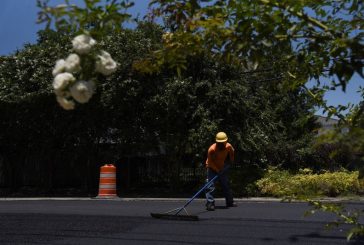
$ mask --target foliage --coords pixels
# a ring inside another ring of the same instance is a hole
[[[59,167],[59,159],[64,159],[66,167],[75,162],[88,173],[88,169],[94,168],[106,161],[113,161],[117,159],[119,154],[134,154],[143,150],[142,144],[130,151],[130,147],[143,141],[145,135],[141,132],[142,126],[139,117],[144,113],[136,111],[146,105],[140,99],[153,85],[141,87],[141,82],[131,83],[129,77],[131,64],[131,60],[126,58],[138,57],[151,47],[152,39],[145,36],[142,30],[115,35],[112,44],[123,71],[108,79],[100,79],[101,86],[97,89],[103,92],[94,97],[94,101],[82,106],[73,112],[63,112],[56,104],[51,91],[51,87],[53,62],[58,55],[65,56],[70,44],[70,37],[60,32],[44,31],[39,33],[39,42],[35,45],[28,45],[13,55],[6,57],[1,57],[0,66],[0,111],[2,118],[0,125],[0,155],[5,158],[7,177],[6,184],[13,187],[30,184],[26,181],[33,172],[28,171],[15,172],[36,161],[34,169],[40,170],[34,176],[40,175],[37,183],[47,188],[52,188],[52,170]],[[130,144],[120,144],[117,152],[104,142],[123,142],[128,140]],[[86,174],[85,181],[93,176]],[[123,105],[122,100],[129,102]],[[69,152],[74,152],[74,154],[65,154]]]
[[[343,224],[348,224],[353,226],[347,233],[347,240],[349,241],[356,238],[364,237],[364,224],[360,223],[360,217],[363,213],[363,210],[347,210],[342,204],[332,203],[324,203],[320,201],[310,199],[306,199],[312,207],[312,209],[305,212],[305,216],[311,215],[319,211],[327,212],[332,213],[337,216],[337,220],[326,224],[326,228],[337,227]]]
[[[360,170],[359,178],[363,180],[364,172],[363,168],[364,156],[364,116],[363,111],[364,107],[364,103],[363,101],[357,105],[346,115],[346,121],[341,121],[339,125],[333,130],[328,131],[324,134],[320,135],[315,145],[315,149],[326,148],[331,148],[329,158],[330,162],[335,162],[336,159],[341,159],[342,163],[346,162],[346,167],[356,168]],[[346,159],[342,159],[344,155]]]
[[[30,102],[32,98],[37,97],[38,94],[48,94],[51,86],[52,75],[50,71],[53,66],[54,57],[60,54],[65,54],[65,49],[70,46],[68,45],[69,39],[66,35],[58,35],[52,32],[44,31],[39,33],[39,45],[26,45],[23,50],[19,51],[14,55],[1,57],[0,64],[0,82],[1,86],[0,93],[0,101],[15,102],[19,101]]]
[[[227,1],[171,0],[173,1],[153,0],[150,5],[154,7],[154,17],[162,17],[170,32],[164,36],[164,48],[153,53],[150,59],[150,65],[167,63],[178,70],[185,69],[188,58],[201,52],[208,52],[213,57],[229,62],[243,64],[246,70],[254,70],[260,67],[266,57],[270,57],[272,51],[288,63],[284,75],[289,86],[293,87],[303,85],[310,79],[317,79],[319,85],[311,91],[312,95],[328,112],[330,116],[334,114],[338,115],[346,108],[341,105],[336,108],[327,106],[322,99],[322,94],[329,90],[341,86],[344,91],[351,77],[357,72],[363,78],[363,31],[363,4],[359,1],[348,0],[342,1],[309,1],[275,0],[241,1],[231,0]],[[322,76],[332,77],[332,85],[321,87],[319,81]],[[282,55],[281,50],[287,50],[291,50]]]
[[[74,4],[71,4],[69,0],[65,0],[63,4],[58,5],[54,7],[49,6],[49,0],[37,0],[37,5],[40,9],[38,16],[38,23],[46,23],[46,29],[50,29],[53,25],[56,30],[64,32],[77,34],[86,33],[99,40],[103,36],[115,31],[121,31],[123,23],[131,18],[131,15],[127,13],[127,9],[133,6],[133,2],[129,2],[128,0],[106,0],[106,2],[101,0],[84,0],[84,7],[78,6]]]
[[[233,64],[239,63],[247,70],[254,70],[265,65],[263,61],[272,56],[280,56],[286,65],[283,74],[286,85],[292,88],[304,84],[310,79],[317,79],[318,83],[316,88],[310,90],[309,94],[331,115],[335,114],[341,117],[340,113],[348,107],[341,105],[336,108],[332,106],[327,106],[321,97],[328,89],[334,89],[340,85],[345,90],[347,83],[356,71],[363,78],[362,68],[363,64],[363,41],[362,24],[363,6],[360,1],[347,0],[338,2],[332,1],[281,1],[273,0],[247,1],[178,0],[172,1],[152,0],[149,6],[154,7],[153,13],[145,16],[152,19],[162,17],[168,30],[163,36],[163,47],[150,52],[150,56],[137,60],[134,64],[134,68],[150,73],[163,69],[165,65],[175,68],[180,76],[182,70],[186,70],[189,57],[207,53],[210,59],[218,58]],[[47,29],[54,23],[56,29],[77,32],[89,33],[97,39],[114,31],[121,31],[123,22],[130,20],[131,16],[125,11],[135,3],[127,1],[115,1],[108,0],[103,4],[98,0],[85,0],[84,8],[70,4],[68,0],[62,5],[54,7],[48,7],[48,1],[37,0],[41,10],[39,14],[39,22],[47,22]],[[320,87],[319,79],[323,76],[333,77],[332,85]],[[338,78],[339,82],[335,81],[334,76]]]
[[[213,142],[212,136],[219,130],[225,131],[239,154],[238,160],[251,164],[255,163],[263,167],[269,161],[279,164],[289,161],[287,155],[283,154],[290,148],[293,156],[297,154],[296,150],[307,146],[310,141],[308,137],[300,142],[295,139],[302,139],[304,135],[310,135],[313,127],[313,113],[310,109],[312,105],[304,91],[296,91],[288,94],[280,93],[279,89],[272,90],[262,82],[265,76],[272,77],[275,71],[265,72],[252,75],[240,73],[236,68],[229,66],[221,66],[206,60],[198,59],[191,63],[189,70],[190,74],[197,74],[194,78],[180,79],[176,78],[172,81],[167,82],[166,86],[158,96],[159,100],[164,98],[164,105],[159,108],[166,108],[165,115],[159,119],[164,120],[159,125],[167,125],[167,129],[173,132],[173,137],[169,138],[165,134],[162,142],[174,141],[179,145],[176,149],[189,154],[198,152],[200,154],[206,152],[207,146]],[[200,155],[196,160],[203,162],[205,156]],[[272,148],[278,141],[279,145],[276,152]],[[296,107],[291,106],[294,100]],[[291,117],[284,117],[287,113]]]
[[[290,197],[326,196],[333,197],[341,195],[356,194],[363,190],[363,186],[360,186],[358,179],[358,171],[352,172],[345,171],[327,172],[315,174],[309,169],[304,169],[296,174],[291,174],[288,170],[268,169],[268,170],[264,177],[256,182],[262,194],[270,196],[283,197],[292,196]]]
[[[344,145],[339,143],[329,143],[321,141],[322,134],[320,135],[315,142],[310,150],[308,158],[310,163],[310,167],[315,170],[318,171],[322,169],[332,171],[336,171],[342,168],[346,168],[352,170],[357,168],[352,164],[356,157],[352,153],[351,149]]]
[[[185,49],[180,41],[187,37],[189,41],[184,43],[191,46],[190,52],[183,56],[189,55],[198,48],[202,48],[218,53],[235,55],[246,64],[250,63],[252,68],[256,67],[265,55],[266,49],[272,47],[292,46],[292,54],[287,54],[286,59],[299,59],[309,74],[313,77],[319,76],[328,68],[331,75],[335,74],[339,77],[342,87],[346,84],[355,71],[362,75],[363,40],[362,33],[357,31],[363,28],[361,21],[364,8],[360,2],[351,0],[337,2],[327,1],[277,1],[273,0],[247,1],[207,1],[187,0],[165,1],[153,0],[150,5],[155,6],[155,15],[166,18],[166,24],[172,31],[171,36],[168,40],[168,47],[174,45],[173,52],[180,48]]]
[[[108,78],[100,77],[97,95],[92,102],[81,106],[71,113],[62,112],[57,106],[51,92],[51,79],[52,61],[58,56],[65,57],[70,46],[70,37],[62,32],[41,31],[38,44],[27,46],[13,55],[0,59],[0,108],[2,116],[0,142],[2,156],[11,158],[8,162],[18,166],[24,163],[29,156],[39,159],[39,164],[47,163],[61,152],[84,148],[95,149],[89,155],[84,152],[74,153],[74,158],[84,157],[80,164],[99,164],[99,159],[116,159],[122,156],[126,156],[166,154],[172,171],[178,171],[180,167],[204,162],[208,146],[214,141],[213,137],[218,130],[225,130],[237,151],[237,161],[247,165],[256,164],[257,168],[256,173],[269,162],[279,165],[283,162],[289,164],[292,159],[303,161],[298,150],[306,148],[312,137],[312,130],[315,126],[312,108],[314,103],[305,90],[299,89],[283,94],[283,87],[278,71],[269,68],[253,72],[243,72],[239,67],[219,64],[202,55],[191,58],[188,70],[179,77],[167,67],[158,74],[145,74],[133,69],[133,61],[144,58],[149,52],[160,48],[163,28],[150,23],[140,23],[136,30],[126,30],[106,36],[99,42],[100,48],[109,50],[119,65],[119,69]],[[113,147],[109,152],[103,152],[102,148],[111,143]]]

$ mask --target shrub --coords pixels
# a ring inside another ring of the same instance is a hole
[[[231,184],[231,187],[235,196],[245,197],[250,196],[260,196],[260,192],[256,185],[256,181],[263,177],[264,171],[264,170],[257,165],[250,165],[246,165],[238,166],[233,169],[229,172]]]
[[[358,176],[358,171],[350,172],[345,170],[334,172],[326,172],[318,174],[314,173],[309,169],[304,169],[295,174],[293,174],[286,170],[268,169],[264,177],[257,181],[256,183],[262,195],[269,196],[280,197],[295,196],[293,197],[302,196],[326,196],[330,197],[350,195],[359,193],[363,187],[359,185]]]

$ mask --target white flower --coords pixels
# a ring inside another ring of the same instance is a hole
[[[96,70],[106,76],[111,74],[117,70],[117,63],[112,59],[110,54],[109,53],[105,51],[101,51],[101,55],[98,55],[98,59],[96,62]]]
[[[71,94],[74,99],[78,102],[81,103],[85,103],[89,101],[93,94],[94,86],[93,82],[81,81],[77,81],[70,89]]]
[[[65,70],[70,73],[77,72],[81,70],[80,61],[80,57],[76,54],[71,54],[66,58],[65,62],[64,67],[65,65]]]
[[[88,53],[91,49],[96,43],[96,41],[88,35],[82,34],[77,36],[72,40],[73,48],[73,50],[79,54],[84,54]]]
[[[52,72],[52,75],[55,76],[65,71],[65,61],[64,59],[60,59],[56,61],[56,64]]]
[[[67,110],[71,110],[75,108],[75,104],[74,101],[68,99],[64,97],[58,96],[57,97],[57,102],[60,104],[63,109]]]
[[[61,90],[62,90],[68,86],[71,83],[76,80],[75,79],[74,76],[70,73],[64,72],[66,73],[61,73],[56,76],[53,81],[53,87],[56,91]]]
[[[71,93],[67,90],[55,90],[54,92],[56,96],[61,97],[67,97],[67,98],[71,97]]]

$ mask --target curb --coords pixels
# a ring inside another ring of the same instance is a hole
[[[88,197],[32,197],[4,197],[0,198],[0,202],[3,201],[149,201],[174,202],[185,201],[189,198],[128,198],[116,197],[112,198]],[[255,198],[233,198],[238,203],[252,202],[255,203],[264,203],[268,202],[277,203],[302,203],[307,202],[302,200],[291,200],[291,201],[279,198],[254,197]],[[312,199],[317,200],[323,202],[332,202],[355,203],[359,203],[364,202],[364,197],[359,197],[355,198],[330,198]],[[195,201],[199,201],[204,202],[206,198],[196,198]],[[215,200],[220,201],[224,201],[224,198],[215,198]]]

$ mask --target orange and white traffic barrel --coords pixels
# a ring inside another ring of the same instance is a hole
[[[116,188],[116,168],[114,165],[110,164],[106,164],[100,168],[100,172],[99,193],[97,197],[98,198],[112,198],[117,197]]]

